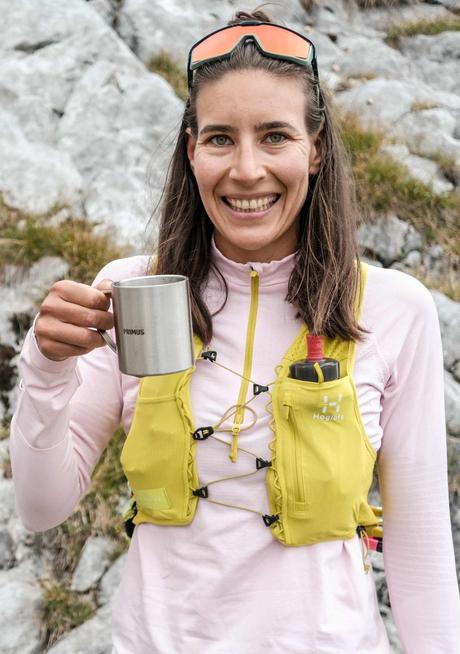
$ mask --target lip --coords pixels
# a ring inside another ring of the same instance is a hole
[[[220,198],[229,198],[241,200],[247,200],[256,199],[273,196],[277,196],[278,200],[281,194],[282,193],[278,192],[268,191],[264,193],[247,194],[235,193],[231,193],[223,194]]]

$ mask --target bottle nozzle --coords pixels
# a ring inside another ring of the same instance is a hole
[[[319,335],[307,334],[307,360],[322,360],[324,357],[324,345],[323,336]]]

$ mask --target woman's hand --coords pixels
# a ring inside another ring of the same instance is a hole
[[[40,351],[49,359],[61,362],[71,356],[78,356],[89,352],[97,347],[105,345],[104,340],[95,329],[110,330],[114,325],[113,314],[108,311],[110,303],[110,296],[102,291],[111,291],[112,281],[105,278],[94,287],[68,280],[57,281],[51,288],[40,308],[39,315],[35,324],[35,334]]]

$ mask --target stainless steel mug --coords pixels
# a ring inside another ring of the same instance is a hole
[[[126,374],[139,377],[168,374],[185,370],[194,366],[194,350],[189,285],[188,278],[180,275],[153,275],[122,280],[113,283],[111,292],[112,296],[116,339],[116,344],[104,330],[98,330],[106,342],[118,356],[120,371]]]

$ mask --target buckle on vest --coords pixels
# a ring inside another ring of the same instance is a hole
[[[206,439],[212,434],[214,433],[214,430],[212,426],[208,426],[206,427],[202,427],[197,429],[192,435],[193,439],[198,441],[202,441]]]
[[[279,515],[270,515],[266,514],[262,516],[264,523],[267,526],[271,526],[271,525],[279,520]]]
[[[256,469],[259,470],[267,467],[271,467],[272,463],[271,461],[267,461],[259,457],[257,458],[256,459]]]
[[[269,387],[264,385],[260,385],[255,383],[253,385],[253,392],[255,396],[256,396],[264,392],[267,392],[269,389]]]
[[[209,350],[211,351],[202,352],[201,354],[201,358],[206,359],[212,362],[215,362],[217,358],[217,351],[213,351]]]
[[[207,486],[204,486],[192,491],[192,495],[203,498],[208,498],[209,495]]]
[[[126,535],[131,539],[136,525],[134,524],[133,520],[137,513],[137,505],[135,501],[128,512],[128,517],[124,521],[124,527]]]

